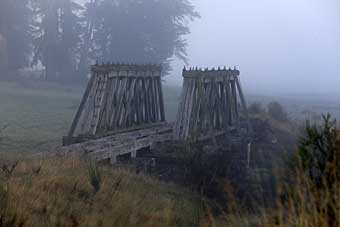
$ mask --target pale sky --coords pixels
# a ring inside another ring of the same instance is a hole
[[[270,93],[270,92],[283,93],[287,92],[292,93],[340,93],[340,0],[192,0],[202,17],[190,25],[192,33],[187,37],[189,45],[188,54],[190,66],[206,67],[229,66],[236,66],[241,72],[241,79],[245,89],[249,92]],[[173,65],[174,69],[172,75],[166,78],[168,83],[181,84],[181,73],[184,63],[175,60]]]

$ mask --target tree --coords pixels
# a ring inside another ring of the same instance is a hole
[[[0,3],[0,65],[0,71],[6,74],[9,72],[14,72],[21,68],[29,65],[29,59],[31,51],[31,47],[30,43],[31,38],[30,33],[30,23],[32,15],[31,12],[29,2],[28,0],[2,0]]]
[[[91,61],[89,57],[90,51],[91,53],[93,49],[92,40],[94,28],[95,11],[96,9],[98,0],[91,0],[85,4],[85,10],[83,14],[83,16],[85,23],[83,24],[82,35],[82,42],[81,47],[79,64],[77,68],[78,68],[78,73],[79,77],[83,77],[86,73],[87,72]]]
[[[258,102],[255,102],[251,104],[248,108],[249,113],[254,114],[260,114],[265,113],[265,109],[263,108],[262,103]]]
[[[89,51],[88,55],[90,58],[105,62],[111,61],[116,62],[151,63],[163,63],[166,69],[169,69],[169,60],[174,55],[186,62],[186,48],[187,44],[183,36],[189,33],[188,22],[200,16],[194,10],[193,5],[187,0],[165,0],[161,1],[155,0],[118,0],[114,1],[110,0],[93,0],[86,6],[86,16],[90,17],[86,26],[85,49]],[[91,45],[87,43],[89,39],[92,39]],[[82,63],[86,62],[83,58]]]
[[[276,102],[272,102],[268,104],[268,114],[273,118],[279,121],[286,121],[287,119],[287,114],[283,108],[280,103]]]
[[[80,80],[75,75],[85,78],[84,74],[88,70],[88,66],[96,60],[104,62],[130,62],[142,64],[149,63],[163,63],[166,72],[170,68],[169,64],[171,57],[176,56],[186,62],[186,40],[182,37],[189,33],[188,22],[200,16],[195,12],[190,0],[88,0],[85,9],[75,0],[1,0],[0,5],[0,71],[7,71],[15,70],[28,66],[31,59],[31,66],[42,64],[45,68],[45,76],[47,80],[68,82],[72,80]]]
[[[303,138],[301,138],[298,151],[293,157],[288,170],[292,171],[285,174],[288,177],[287,188],[284,195],[287,199],[287,203],[291,209],[292,207],[299,212],[300,216],[308,214],[317,219],[312,221],[317,224],[318,219],[329,226],[339,226],[340,222],[338,213],[339,209],[340,177],[340,133],[337,127],[336,120],[333,120],[329,114],[323,117],[323,123],[319,125],[310,125],[308,121]]]
[[[336,129],[337,124],[335,120],[332,120],[329,114],[323,117],[324,123],[320,126],[307,124],[305,132],[305,136],[301,139],[299,147],[298,160],[301,162],[301,166],[310,179],[312,179],[315,184],[320,187],[324,185],[325,186],[330,187],[335,181],[340,179],[340,132]]]
[[[79,48],[81,27],[81,22],[78,11],[82,8],[79,4],[72,0],[33,0],[34,2],[33,6],[36,16],[34,26],[34,56],[32,64],[35,65],[41,62],[46,71],[46,79],[48,80],[71,81],[71,75],[75,75],[79,52]]]

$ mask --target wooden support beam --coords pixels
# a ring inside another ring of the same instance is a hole
[[[157,80],[158,86],[158,92],[159,98],[160,104],[159,102],[160,112],[160,119],[162,122],[166,121],[165,112],[164,103],[163,92],[161,80],[159,80],[161,79]]]
[[[106,101],[106,100],[108,93],[106,92],[106,88],[108,84],[108,74],[104,74],[99,88],[97,99],[95,104],[94,115],[91,121],[90,130],[90,134],[96,134],[98,126],[98,125],[101,120],[102,115],[105,109],[105,106],[103,105]]]
[[[100,78],[97,74],[93,74],[95,75],[95,80],[94,82],[88,98],[84,108],[83,111],[82,115],[81,122],[79,122],[80,128],[78,133],[81,135],[85,134],[88,132],[87,130],[89,126],[89,122],[91,118],[93,109],[93,107],[95,104],[95,99],[98,88],[100,82]]]
[[[78,110],[69,132],[69,137],[78,136],[94,135],[101,132],[131,127],[140,124],[161,122],[165,121],[164,103],[161,85],[160,71],[161,67],[157,66],[117,65],[105,65],[103,66],[93,66],[91,80],[88,85],[80,106]]]
[[[72,137],[73,136],[81,115],[85,105],[89,97],[89,94],[91,90],[95,80],[95,75],[96,74],[92,73],[90,80],[86,88],[85,93],[83,97],[81,102],[74,119],[72,123],[71,127],[68,134],[68,137]]]

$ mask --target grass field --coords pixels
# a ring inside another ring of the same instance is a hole
[[[83,88],[73,88],[50,84],[39,82],[22,82],[20,83],[0,82],[0,128],[2,128],[0,136],[0,155],[12,156],[12,154],[25,156],[26,155],[46,150],[52,147],[60,145],[62,136],[66,135],[79,104],[83,93]],[[179,93],[179,88],[166,86],[164,89],[164,94],[166,102],[166,111],[168,120],[173,122],[177,109],[177,105]]]
[[[7,128],[2,130],[1,134],[0,149],[0,153],[10,155],[14,152],[17,154],[26,154],[36,152],[60,144],[61,138],[67,130],[79,102],[81,94],[81,89],[75,89],[61,88],[57,86],[53,86],[46,84],[40,84],[40,87],[35,87],[30,84],[17,84],[0,82],[0,125]]]
[[[0,130],[0,155],[4,155],[9,156],[13,155],[18,156],[25,156],[37,152],[43,151],[61,144],[61,140],[62,136],[66,135],[82,97],[84,88],[75,88],[35,81],[25,81],[23,82],[0,82]],[[265,104],[273,100],[279,101],[286,109],[289,113],[292,119],[298,119],[302,120],[308,116],[301,114],[304,112],[314,111],[318,113],[327,112],[331,112],[335,118],[340,116],[340,109],[335,105],[328,104],[314,99],[314,102],[302,99],[298,100],[284,98],[254,95],[247,95],[248,102],[261,102]],[[165,85],[163,88],[164,92],[165,106],[167,120],[171,122],[175,120],[180,93],[180,87]]]

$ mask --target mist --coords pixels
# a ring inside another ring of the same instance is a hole
[[[193,226],[340,226],[340,88],[340,0],[0,0],[0,226],[158,226],[162,227]]]
[[[187,36],[189,65],[201,67],[236,66],[241,72],[241,79],[247,93],[278,94],[322,94],[327,95],[334,94],[339,95],[338,86],[340,82],[339,74],[340,70],[340,2],[335,0],[281,0],[277,1],[267,0],[252,1],[194,0],[197,11],[201,14],[201,18],[191,24],[191,34]],[[175,60],[173,64],[174,72],[166,79],[170,84],[181,84],[181,69],[185,66],[183,62]]]

